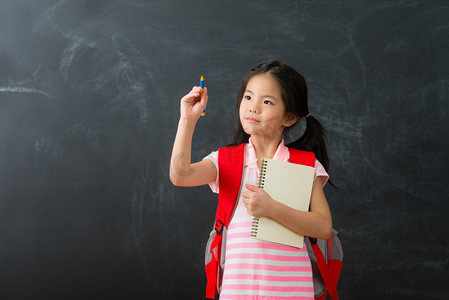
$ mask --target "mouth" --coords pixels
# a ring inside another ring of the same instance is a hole
[[[248,118],[245,118],[248,123],[252,123],[251,124],[260,122],[260,121],[256,119],[251,117],[246,117]]]

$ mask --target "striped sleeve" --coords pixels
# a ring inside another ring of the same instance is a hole
[[[219,193],[219,178],[218,160],[218,151],[215,151],[211,153],[202,160],[207,159],[208,159],[212,161],[212,162],[215,166],[217,170],[217,177],[215,182],[213,182],[209,183],[210,189],[211,187],[212,192],[217,193]]]
[[[314,179],[315,179],[320,176],[322,177],[322,186],[324,186],[327,182],[329,178],[329,176],[328,174],[321,163],[317,160],[315,160],[315,164],[314,169],[315,167],[315,172]]]

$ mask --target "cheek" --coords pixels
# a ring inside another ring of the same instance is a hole
[[[239,118],[241,123],[242,123],[244,115],[245,109],[243,104],[243,100],[241,104],[240,103],[239,112]]]
[[[239,106],[239,111],[240,113],[244,111],[245,111],[245,104],[246,104],[244,100],[242,99]]]

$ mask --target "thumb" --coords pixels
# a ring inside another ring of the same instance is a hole
[[[207,106],[208,98],[207,87],[206,89],[205,87],[201,93],[201,99],[200,101],[204,108],[205,107]]]

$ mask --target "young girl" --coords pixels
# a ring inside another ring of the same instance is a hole
[[[330,235],[332,228],[331,214],[323,189],[328,177],[327,170],[329,162],[324,137],[324,130],[320,123],[309,113],[307,101],[307,88],[304,78],[291,67],[278,61],[267,61],[250,70],[243,79],[239,89],[236,104],[238,116],[235,122],[232,144],[246,143],[244,150],[243,186],[234,215],[228,227],[226,246],[225,263],[220,299],[314,299],[314,295],[311,265],[306,247],[298,248],[258,240],[251,237],[252,217],[269,217],[298,233],[305,236],[327,239]],[[315,172],[309,212],[299,211],[284,205],[269,196],[264,190],[257,187],[259,168],[263,158],[271,158],[276,160],[289,161],[289,150],[284,144],[283,135],[301,118],[306,118],[307,127],[303,136],[287,146],[298,149],[312,151],[316,154]],[[195,87],[181,99],[181,113],[171,159],[170,174],[171,181],[178,186],[196,186],[209,184],[213,192],[218,193],[219,189],[218,175],[218,153],[213,152],[200,162],[191,164],[191,142],[196,123],[207,104],[208,96],[206,88]]]

